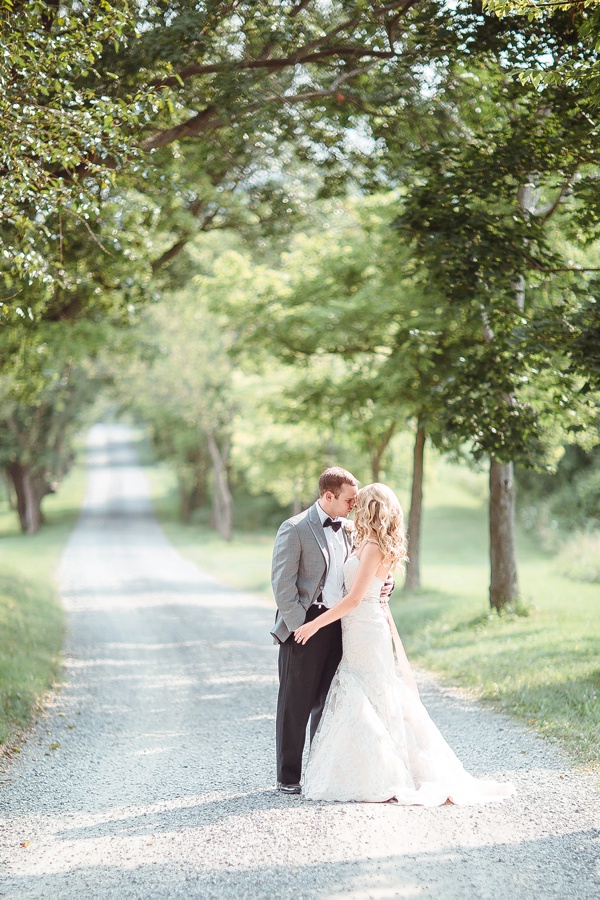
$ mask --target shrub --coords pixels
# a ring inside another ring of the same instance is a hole
[[[560,573],[576,580],[590,582],[600,582],[600,531],[579,531],[572,535],[566,542],[556,558],[556,564]]]

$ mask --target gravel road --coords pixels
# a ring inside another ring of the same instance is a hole
[[[89,487],[82,516],[66,549],[61,570],[61,588],[69,619],[65,683],[11,765],[0,773],[0,896],[12,900],[68,898],[236,898],[438,898],[442,900],[492,900],[542,898],[597,900],[600,896],[600,795],[590,778],[576,774],[557,750],[502,715],[491,712],[421,675],[419,681],[427,707],[467,767],[476,774],[513,779],[519,793],[503,804],[480,807],[424,809],[372,804],[320,804],[278,795],[274,789],[274,716],[276,692],[276,652],[268,634],[274,609],[265,602],[224,587],[178,555],[165,538],[152,515],[144,473],[136,462],[127,428],[120,426],[95,426],[89,440]]]

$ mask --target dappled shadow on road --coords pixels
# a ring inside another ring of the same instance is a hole
[[[56,751],[41,757],[45,777],[60,786],[60,809],[68,815],[80,808],[99,815],[119,803],[156,803],[209,790],[237,789],[273,772],[274,715],[277,684],[276,651],[270,640],[271,609],[247,596],[191,584],[188,596],[170,582],[172,602],[165,601],[165,592],[132,591],[129,596],[118,590],[109,599],[103,587],[101,595],[80,599],[81,607],[70,611],[72,653],[67,654],[68,689],[58,698],[57,713],[50,724],[45,746],[60,745]],[[56,793],[25,796],[18,812],[37,811],[46,816],[56,805]]]
[[[11,877],[7,882],[8,896],[21,898],[93,896],[99,898],[124,896],[162,898],[214,898],[218,900],[245,897],[261,900],[268,898],[318,898],[420,897],[435,900],[480,900],[542,897],[546,900],[563,900],[570,895],[578,900],[597,900],[600,889],[596,858],[598,832],[586,831],[523,841],[501,841],[483,846],[456,844],[433,850],[401,850],[393,854],[367,853],[358,846],[354,857],[341,861],[335,858],[335,848],[316,844],[310,861],[298,850],[295,863],[283,867],[276,858],[278,845],[288,859],[294,857],[281,834],[272,849],[252,840],[253,825],[251,816],[239,822],[237,834],[218,834],[201,826],[187,826],[180,836],[168,830],[144,832],[144,842],[124,841],[117,835],[111,844],[91,846],[87,866],[70,866],[68,847],[47,869],[22,879]],[[185,861],[176,856],[180,839],[196,850]],[[212,864],[205,864],[202,853],[209,841]],[[89,861],[104,852],[108,855],[94,864]],[[571,860],[568,873],[564,869],[564,858]]]

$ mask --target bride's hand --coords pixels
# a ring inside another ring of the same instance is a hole
[[[314,621],[306,623],[302,626],[294,631],[294,640],[300,644],[305,644],[319,629],[315,619]]]

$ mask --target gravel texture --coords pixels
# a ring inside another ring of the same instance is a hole
[[[90,482],[84,510],[64,555],[60,585],[69,617],[65,683],[13,762],[0,773],[0,896],[6,898],[220,898],[439,898],[443,900],[491,900],[541,898],[596,900],[600,897],[600,795],[591,778],[576,774],[556,749],[500,714],[494,713],[422,675],[418,678],[426,706],[464,763],[475,774],[513,780],[519,793],[503,804],[480,807],[405,808],[387,804],[321,804],[278,795],[274,789],[274,718],[276,691],[276,651],[268,635],[274,609],[260,599],[227,589],[182,558],[169,544],[152,516],[145,477],[135,460],[126,427],[97,425],[90,434]]]

